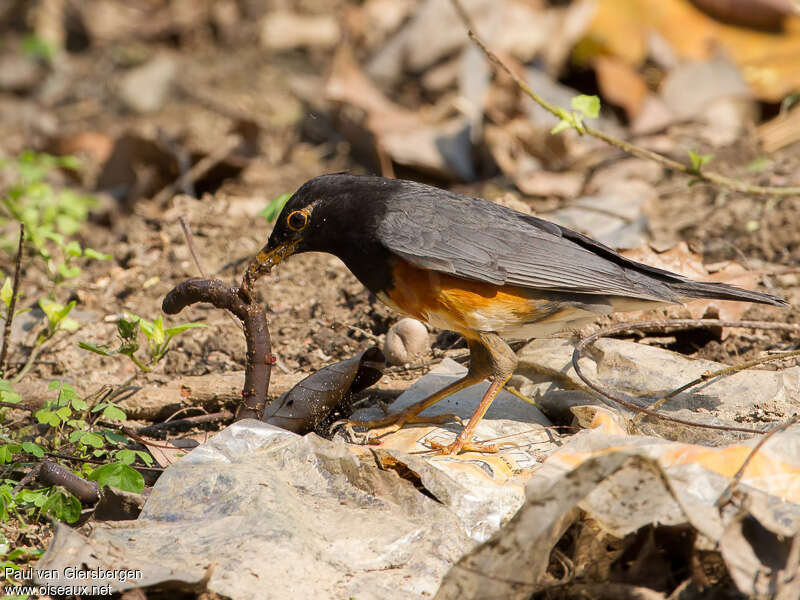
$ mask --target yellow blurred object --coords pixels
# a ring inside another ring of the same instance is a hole
[[[597,48],[599,52],[617,57],[636,67],[644,63],[648,53],[648,36],[655,31],[671,46],[677,57],[687,60],[707,60],[720,50],[737,65],[748,84],[759,99],[776,102],[800,87],[800,16],[786,16],[782,31],[768,32],[726,24],[712,18],[697,8],[688,0],[598,0],[594,19],[580,44],[582,48]]]

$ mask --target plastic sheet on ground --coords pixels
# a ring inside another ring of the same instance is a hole
[[[604,408],[583,407],[594,414],[590,429],[579,433],[547,459],[527,484],[528,499],[518,514],[494,538],[467,554],[448,574],[436,597],[442,599],[468,597],[528,598],[532,593],[556,583],[546,575],[550,552],[568,528],[579,519],[594,522],[597,532],[621,539],[646,526],[686,527],[684,537],[700,549],[717,549],[739,591],[746,594],[788,598],[796,597],[800,558],[800,426],[772,436],[748,465],[731,501],[715,507],[757,440],[718,449],[626,434],[614,414]]]
[[[745,425],[754,420],[753,428],[765,427],[759,421],[766,415],[789,417],[800,408],[800,366],[775,371],[749,369],[724,377],[711,379],[679,394],[659,409],[666,414],[691,421],[713,424]],[[584,374],[593,381],[618,394],[626,395],[634,401],[647,403],[649,399],[660,397],[709,372],[713,372],[728,366],[705,360],[694,360],[668,350],[618,339],[599,339],[579,362]],[[514,381],[523,393],[534,399],[546,414],[560,413],[572,406],[601,403],[596,394],[588,390],[582,380],[577,377],[572,365],[574,344],[564,339],[543,339],[531,342],[519,352],[519,366]],[[734,432],[699,429],[662,421],[645,420],[639,425],[642,431],[694,443],[726,444],[751,435]],[[618,408],[624,414],[630,414],[624,409]]]
[[[301,437],[268,424],[247,420],[234,424],[168,468],[159,479],[138,520],[94,525],[88,538],[62,525],[51,547],[36,566],[63,574],[66,567],[84,564],[91,569],[140,569],[143,578],[122,582],[111,579],[81,580],[81,584],[111,585],[116,592],[138,586],[175,585],[185,588],[200,586],[232,598],[429,598],[437,589],[445,572],[469,549],[492,535],[516,512],[524,500],[524,486],[543,449],[552,445],[541,425],[549,422],[533,407],[510,395],[498,399],[499,406],[479,431],[479,438],[516,434],[513,439],[526,445],[491,457],[466,452],[458,458],[433,458],[405,453],[431,437],[446,441],[460,428],[409,427],[375,448],[328,441],[312,434]],[[409,404],[428,389],[444,385],[464,368],[449,360],[437,374],[427,375],[399,400]],[[483,392],[480,385],[457,398],[457,412],[471,412]]]

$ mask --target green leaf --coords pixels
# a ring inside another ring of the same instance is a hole
[[[78,323],[67,316],[77,303],[74,299],[65,306],[45,298],[40,298],[38,302],[41,308],[47,317],[52,329],[63,329],[69,331],[73,331],[78,328]]]
[[[111,486],[119,489],[136,493],[140,493],[144,487],[144,481],[142,475],[132,468],[120,462],[116,462],[101,466],[94,470],[88,475],[88,479],[95,481],[101,486]]]
[[[115,352],[107,349],[106,347],[100,346],[85,342],[78,342],[78,346],[83,349],[105,356],[114,356]]]
[[[78,411],[86,410],[88,408],[88,404],[84,400],[78,396],[71,400],[71,404],[72,408]]]
[[[10,307],[13,294],[13,288],[12,283],[10,278],[6,277],[4,282],[2,288],[0,288],[0,299],[5,305],[7,310],[10,310]]]
[[[196,328],[204,328],[209,326],[203,323],[196,322],[192,322],[177,326],[166,329],[164,333],[167,338],[171,338],[180,333],[189,329]]]
[[[21,446],[17,444],[8,444],[0,446],[0,464],[10,463],[13,459],[13,454],[21,450]]]
[[[37,444],[33,442],[23,442],[21,446],[24,451],[29,453],[33,455],[38,458],[42,458],[44,456],[45,452],[43,448]]]
[[[111,420],[123,421],[127,419],[126,413],[118,407],[110,405],[105,408],[103,412],[103,416]]]
[[[689,150],[688,153],[690,159],[692,170],[696,172],[699,172],[703,165],[709,162],[714,156],[713,154],[699,155],[694,150]]]
[[[64,263],[59,263],[57,266],[57,272],[65,279],[72,279],[77,277],[81,274],[82,270],[79,266],[69,266]]]
[[[600,106],[601,106],[599,97],[595,95],[582,95],[574,96],[571,100],[571,106],[585,116],[591,118],[596,118],[599,116]]]
[[[135,450],[136,455],[145,463],[148,467],[152,465],[154,461],[153,457],[148,453],[143,451]]]
[[[59,324],[59,329],[70,332],[75,331],[80,327],[80,324],[75,320],[66,316]]]
[[[109,429],[104,429],[104,433],[105,437],[109,444],[117,445],[118,444],[125,444],[129,443],[129,439],[125,436],[119,433]]]
[[[139,320],[128,320],[121,317],[117,323],[118,333],[123,340],[135,339],[139,326]]]
[[[54,412],[48,409],[44,408],[35,412],[34,415],[38,422],[49,425],[53,427],[56,427],[60,425],[61,421],[60,417]]]
[[[74,257],[80,257],[83,253],[82,249],[79,243],[73,240],[66,244],[64,248],[64,252],[68,255]]]
[[[85,258],[100,260],[109,260],[113,258],[111,254],[108,254],[100,252],[91,248],[84,248],[83,253]]]
[[[553,135],[570,128],[574,127],[574,124],[565,120],[561,120],[556,126],[551,129],[550,133]]]
[[[88,432],[84,432],[80,439],[81,444],[95,448],[102,448],[104,444],[103,438],[95,433]]]
[[[21,46],[23,53],[33,59],[42,60],[49,62],[53,59],[55,52],[53,45],[49,43],[44,39],[34,34],[28,34],[23,38]]]
[[[119,461],[126,465],[131,465],[136,459],[136,455],[135,451],[128,449],[122,449],[117,452],[115,458]]]
[[[286,193],[280,195],[268,203],[268,205],[257,214],[263,217],[269,222],[273,222],[282,211],[287,201],[291,198],[292,194]]]
[[[10,382],[0,378],[0,401],[11,403],[15,404],[21,402],[21,395],[14,390]]]
[[[155,322],[148,321],[142,318],[137,317],[139,327],[144,334],[149,340],[153,340],[157,334],[156,333],[157,327]]]
[[[43,512],[50,515],[56,519],[70,523],[74,523],[79,519],[82,507],[80,501],[74,496],[60,489],[56,488],[51,493],[42,507]]]
[[[56,415],[61,418],[62,421],[66,421],[72,414],[72,410],[68,407],[65,406],[58,409],[55,412]]]
[[[747,172],[752,173],[760,173],[766,170],[772,166],[773,162],[768,157],[762,156],[753,160],[746,165]]]

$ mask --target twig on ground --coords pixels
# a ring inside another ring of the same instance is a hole
[[[11,331],[14,315],[21,276],[21,265],[24,248],[23,244],[24,240],[24,232],[25,228],[24,223],[20,222],[20,230],[19,235],[18,250],[15,263],[15,270],[14,279],[12,285],[12,294],[4,326],[3,341],[0,351],[0,375],[5,375],[5,365],[9,344]]]
[[[715,503],[716,508],[724,505],[731,499],[733,492],[740,482],[748,465],[755,456],[772,436],[787,429],[793,425],[800,421],[800,415],[795,415],[792,418],[766,433],[759,441],[753,449],[752,449],[723,492]]]
[[[780,353],[747,361],[714,371],[710,371],[702,374],[701,376],[663,396],[649,406],[650,410],[656,410],[668,401],[685,391],[700,384],[716,378],[731,375],[754,366],[792,357],[800,356],[800,349],[792,351]],[[633,419],[634,424],[638,423],[644,416],[640,414]]]
[[[235,416],[230,411],[224,410],[219,412],[183,418],[142,427],[136,430],[136,433],[146,435],[155,432],[161,431],[165,429],[174,428],[187,425],[195,425],[231,419]]]
[[[625,331],[636,330],[649,330],[678,327],[733,327],[771,330],[800,331],[800,325],[757,321],[727,321],[711,319],[677,319],[673,320],[634,322],[623,323],[600,330],[584,338],[576,345],[572,358],[572,365],[579,378],[591,389],[603,397],[611,400],[631,410],[662,420],[699,428],[727,431],[734,431],[761,434],[766,431],[750,428],[722,425],[703,424],[665,415],[651,408],[647,408],[628,400],[592,381],[584,374],[579,364],[579,360],[583,355],[586,348],[602,337]],[[730,374],[729,369],[725,369],[724,375]]]
[[[36,463],[28,472],[18,483],[12,490],[11,494],[14,496],[26,485],[31,481],[37,478],[40,471],[42,467],[42,463]]]
[[[207,278],[205,271],[200,262],[196,250],[192,233],[190,228],[186,220],[183,216],[179,216],[179,222],[182,228],[187,245],[193,260],[201,276],[205,279]]]
[[[162,310],[168,314],[176,314],[189,305],[199,302],[207,302],[218,308],[229,310],[243,323],[247,348],[246,358],[245,381],[242,393],[243,398],[236,411],[235,421],[247,418],[260,419],[266,404],[272,361],[270,337],[265,312],[258,303],[245,301],[237,288],[230,287],[218,280],[192,278],[181,283],[166,295],[162,304]]]
[[[689,175],[698,179],[740,192],[769,196],[800,196],[800,187],[780,187],[752,185],[717,173],[700,169],[677,161],[626,141],[614,137],[583,123],[579,131],[606,142],[610,145],[621,149],[631,155],[653,161],[669,169]],[[535,102],[540,106],[561,120],[561,110],[540,96],[496,54],[491,50],[477,33],[475,26],[460,0],[451,0],[453,6],[468,30],[469,37],[495,66],[509,75],[518,87]]]

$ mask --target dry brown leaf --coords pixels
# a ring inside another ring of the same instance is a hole
[[[619,58],[600,56],[593,61],[602,97],[608,101],[623,108],[630,120],[638,116],[648,93],[647,85],[643,77],[629,64]]]
[[[720,282],[747,289],[755,289],[761,272],[747,270],[735,261],[714,264],[715,273],[710,273],[699,255],[691,251],[685,242],[681,242],[664,252],[655,252],[649,244],[621,253],[627,258],[689,277],[695,280]],[[684,306],[692,318],[717,318],[725,320],[739,320],[752,303],[733,301],[723,301],[711,299],[700,299],[687,302]],[[625,315],[626,320],[643,318],[647,311],[638,311]],[[729,334],[723,327],[722,335],[723,339]]]
[[[789,0],[692,0],[694,4],[712,16],[720,20],[746,27],[753,27],[773,29],[780,27],[784,18],[792,13],[792,7]]]
[[[595,17],[584,38],[583,48],[593,56],[601,53],[613,55],[636,67],[640,66],[647,57],[647,41],[653,29],[666,40],[679,58],[689,60],[707,60],[720,50],[734,62],[755,94],[762,100],[777,101],[800,86],[800,69],[798,61],[800,54],[800,16],[786,16],[781,31],[764,31],[734,26],[720,22],[701,11],[688,0],[598,0]]]
[[[760,126],[757,131],[760,140],[765,151],[771,153],[796,142],[800,141],[800,106],[797,106],[785,114],[780,115]]]

